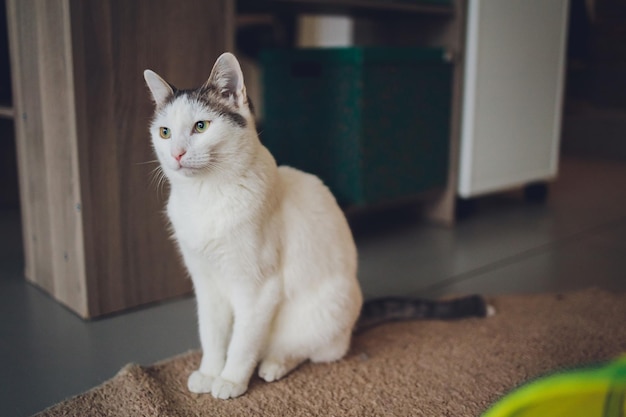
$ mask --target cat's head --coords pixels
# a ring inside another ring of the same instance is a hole
[[[245,161],[253,154],[258,143],[252,108],[247,96],[242,72],[237,59],[231,53],[225,53],[218,58],[208,79],[201,87],[193,90],[178,90],[151,70],[144,71],[144,78],[152,94],[156,109],[150,128],[153,146],[164,172],[170,180],[178,178],[200,178],[211,176],[234,174],[238,169],[244,169]]]

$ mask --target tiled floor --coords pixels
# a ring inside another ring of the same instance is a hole
[[[392,233],[378,233],[369,238],[358,238],[361,260],[361,277],[365,291],[369,296],[382,293],[411,291],[416,294],[434,296],[444,293],[482,292],[487,293],[546,291],[573,289],[591,285],[626,288],[626,263],[621,256],[626,248],[626,163],[566,158],[562,161],[560,178],[551,188],[550,200],[544,205],[525,204],[519,192],[501,194],[478,200],[475,213],[450,230],[419,224],[402,224]]]
[[[365,295],[410,294],[425,296],[472,292],[491,294],[517,292],[562,291],[594,286],[626,291],[626,163],[589,159],[563,158],[559,180],[552,186],[548,202],[543,205],[524,202],[519,191],[479,199],[474,212],[451,230],[422,223],[410,210],[404,209],[359,221],[355,226],[355,234],[360,252],[360,277]],[[67,397],[85,390],[111,377],[127,362],[151,363],[198,347],[194,301],[190,298],[176,300],[109,318],[90,322],[83,321],[22,279],[19,218],[16,212],[5,211],[0,214],[0,313],[0,416],[27,416]]]

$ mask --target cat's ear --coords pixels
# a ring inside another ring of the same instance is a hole
[[[154,101],[158,107],[165,103],[174,93],[174,88],[157,74],[148,69],[144,71],[144,78],[151,92]]]
[[[212,85],[218,88],[222,96],[227,97],[233,97],[238,104],[242,104],[247,101],[247,98],[243,75],[239,62],[233,54],[229,53],[223,53],[217,60],[205,85]]]

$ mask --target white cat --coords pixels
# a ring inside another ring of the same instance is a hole
[[[259,376],[267,381],[278,380],[303,361],[328,362],[342,358],[348,350],[353,329],[362,305],[362,295],[357,279],[357,252],[348,224],[333,196],[317,177],[288,167],[277,167],[274,158],[259,140],[239,63],[232,54],[224,53],[217,61],[207,82],[197,90],[177,90],[152,71],[146,69],[144,76],[156,104],[155,114],[150,130],[154,149],[170,185],[170,193],[167,210],[174,236],[194,285],[198,308],[199,330],[203,353],[201,365],[188,379],[188,390],[197,393],[211,392],[213,396],[224,399],[243,395],[258,363]]]
[[[331,193],[317,177],[288,167],[277,167],[274,159],[258,138],[239,63],[232,54],[226,53],[218,59],[207,82],[197,90],[178,90],[148,69],[144,75],[156,104],[155,115],[151,125],[152,143],[163,172],[171,185],[167,211],[176,241],[194,285],[198,306],[199,330],[203,353],[200,367],[188,379],[188,390],[197,393],[211,392],[215,397],[226,399],[244,394],[257,363],[260,377],[270,382],[279,379],[304,361],[329,362],[342,358],[348,350],[353,329],[363,329],[393,320],[422,319],[452,319],[490,316],[495,310],[478,295],[435,301],[423,299],[392,297],[370,300],[362,306],[362,295],[357,280],[357,252],[347,221]]]

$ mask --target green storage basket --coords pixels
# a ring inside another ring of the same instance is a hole
[[[264,95],[264,120],[261,138],[280,164],[289,165],[319,176],[335,195],[342,206],[363,205],[400,199],[445,185],[447,178],[451,104],[452,68],[442,49],[406,48],[350,48],[267,50],[262,53]]]

